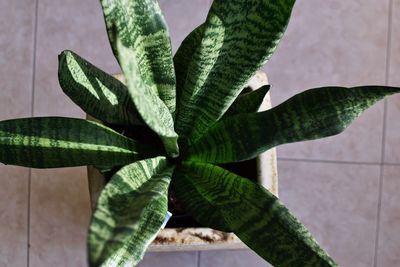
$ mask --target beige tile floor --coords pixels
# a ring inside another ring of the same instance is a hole
[[[279,148],[280,197],[306,225],[327,250],[344,266],[362,266],[375,267],[398,266],[400,262],[400,207],[398,193],[400,186],[400,97],[393,97],[389,101],[380,103],[361,117],[344,134],[321,141],[287,145]],[[400,0],[333,0],[327,1],[309,0],[297,2],[287,33],[277,51],[265,68],[272,84],[272,95],[275,105],[304,89],[325,85],[387,84],[400,86]],[[0,0],[0,119],[19,117],[52,115],[82,117],[83,113],[60,90],[57,80],[57,55],[64,49],[72,49],[106,71],[113,73],[119,70],[108,44],[98,0],[18,0],[12,1]],[[89,220],[89,204],[84,168],[73,168],[58,170],[33,170],[0,165],[0,267],[86,266],[85,245],[86,230]],[[243,251],[160,253],[148,253],[140,266],[183,266],[187,267],[242,266],[268,266],[254,252]],[[188,32],[204,20],[211,0],[159,0],[170,28],[174,52]]]

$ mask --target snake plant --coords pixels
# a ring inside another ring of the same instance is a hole
[[[274,266],[337,266],[306,229],[273,194],[251,180],[232,173],[222,167],[224,163],[238,162],[256,157],[260,153],[281,144],[320,138],[340,133],[367,108],[388,95],[400,92],[399,88],[382,86],[332,87],[310,89],[267,111],[258,112],[258,108],[269,87],[263,87],[252,93],[239,95],[247,82],[272,55],[288,24],[295,0],[257,0],[235,1],[215,0],[204,23],[197,28],[185,39],[173,58],[166,24],[156,0],[101,0],[109,40],[126,80],[126,85],[99,69],[71,51],[63,51],[59,57],[59,82],[64,92],[87,113],[103,123],[99,123],[81,119],[46,117],[0,121],[0,161],[4,163],[35,168],[46,168],[93,165],[102,170],[111,170],[113,175],[100,196],[92,218],[88,236],[89,266],[136,266],[165,221],[168,207],[168,194],[170,187],[186,210],[201,224],[215,229],[234,233],[249,247]]]

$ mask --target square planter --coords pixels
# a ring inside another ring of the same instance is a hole
[[[158,251],[179,251],[233,249],[242,249],[247,247],[234,233],[227,233],[208,228],[189,228],[165,228],[161,230],[150,246],[148,250],[153,252]],[[275,195],[278,195],[278,184],[276,160],[276,150],[273,149],[261,154],[254,160],[255,162],[258,183],[266,188]],[[104,187],[106,183],[105,177],[94,167],[88,165],[88,180],[91,204],[92,210],[95,206],[98,198],[101,191]],[[266,74],[262,72],[257,72],[255,76],[249,81],[248,86],[252,91],[268,83]],[[260,110],[266,110],[271,108],[270,97],[269,92],[263,102]],[[114,76],[124,82],[121,75]]]

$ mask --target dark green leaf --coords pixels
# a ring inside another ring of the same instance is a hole
[[[180,201],[180,203],[184,208],[185,211],[193,217],[201,224],[205,226],[210,227],[217,230],[227,232],[232,232],[229,226],[226,224],[221,211],[215,208],[215,204],[209,199],[207,194],[206,194],[195,186],[192,185],[192,179],[195,179],[197,182],[197,171],[190,173],[191,172],[185,173],[182,168],[178,168],[180,169],[176,169],[173,175],[172,184],[174,192]],[[204,180],[198,180],[198,182],[202,182]],[[207,187],[206,183],[204,186]]]
[[[195,52],[195,47],[199,46],[203,36],[205,25],[203,24],[199,26],[188,35],[181,44],[175,55],[173,59],[174,60],[174,64],[176,76],[176,102],[179,103],[183,93],[185,93],[183,90],[188,73],[189,68],[189,64],[192,62],[193,56]],[[191,96],[185,96],[186,99]],[[179,106],[176,107],[179,108]]]
[[[128,138],[121,135],[108,128],[97,123],[80,119],[65,118],[59,117],[44,117],[42,118],[31,118],[1,121],[0,124],[0,162],[7,164],[38,168],[51,168],[90,165],[109,166],[122,166],[142,158],[155,155],[156,151],[146,146],[141,145]]]
[[[116,266],[136,266],[143,256],[148,246],[156,236],[160,229],[166,217],[168,204],[168,189],[173,169],[172,167],[167,165],[167,160],[161,157],[140,161],[126,166],[114,175],[101,193],[91,222],[88,239],[90,262],[91,266],[101,266],[105,267]]]
[[[182,138],[187,138],[194,142],[203,135],[210,125],[219,120],[236,98],[247,82],[254,74],[271,56],[283,34],[287,25],[295,0],[285,0],[279,1],[271,0],[232,1],[220,0],[215,0],[213,4],[203,27],[197,29],[198,33],[194,33],[184,44],[181,53],[187,53],[178,57],[191,60],[182,65],[175,59],[177,68],[187,68],[187,70],[178,69],[177,73],[182,76],[177,79],[185,79],[182,93],[178,105],[178,110],[176,122],[176,130]],[[178,85],[184,83],[179,80]]]
[[[103,122],[122,125],[134,125],[141,124],[139,115],[129,95],[128,90],[122,83],[110,75],[104,72],[76,54],[71,51],[63,51],[59,56],[59,69],[58,73],[60,85],[65,93],[79,106],[87,113]]]
[[[308,90],[295,96],[278,106],[270,110],[252,114],[242,114],[228,118],[216,124],[189,151],[189,159],[217,163],[225,163],[250,159],[267,150],[281,144],[317,139],[338,134],[344,130],[365,110],[386,96],[399,92],[400,88],[376,86],[366,86],[353,88],[333,87],[320,88]]]
[[[174,187],[180,200],[184,203],[194,203],[198,201],[198,205],[188,205],[192,213],[199,222],[218,223],[222,221],[251,249],[274,266],[279,267],[327,267],[338,266],[322,249],[307,230],[274,195],[261,186],[247,179],[236,175],[214,165],[202,163],[186,162],[175,173],[179,179],[174,179]],[[203,206],[204,201],[209,204]]]
[[[264,99],[270,88],[270,85],[265,85],[260,88],[256,90],[246,93],[239,95],[239,96],[233,103],[229,108],[222,119],[235,115],[243,113],[253,113],[258,111]]]

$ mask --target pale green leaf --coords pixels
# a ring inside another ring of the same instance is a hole
[[[140,63],[135,61],[135,57],[131,55],[133,52],[125,47],[121,42],[118,42],[118,48],[120,59],[121,68],[123,69],[129,92],[134,102],[136,107],[146,124],[155,132],[159,135],[164,144],[166,150],[169,155],[173,157],[177,157],[179,153],[178,142],[177,144],[178,136],[174,130],[174,122],[172,117],[164,103],[161,100],[153,91],[149,89],[140,77]]]
[[[167,27],[156,0],[131,1],[127,0],[116,1],[110,0],[101,0],[106,25],[111,46],[124,74],[131,97],[139,113],[146,124],[161,137],[168,155],[174,157],[178,156],[179,152],[177,141],[178,137],[174,130],[175,98],[175,75],[172,57],[171,46]]]
[[[88,114],[101,121],[113,124],[126,125],[136,125],[141,124],[140,117],[131,99],[127,89],[122,83],[110,75],[104,72],[76,54],[71,51],[63,51],[59,56],[59,65],[58,76],[61,87],[66,94],[79,106]]]
[[[101,0],[105,20],[109,38],[112,47],[116,58],[120,61],[122,57],[128,56],[128,58],[124,58],[126,62],[132,61],[139,67],[140,72],[134,74],[146,85],[146,90],[150,90],[162,100],[168,108],[172,115],[175,113],[175,75],[172,57],[172,52],[170,38],[166,24],[158,4],[158,0],[143,0],[139,1],[125,0]],[[129,50],[129,54],[124,51],[121,56],[117,42],[121,42],[125,50]],[[121,66],[125,74],[133,74],[129,71],[127,71]]]
[[[107,267],[116,266],[136,266],[143,256],[147,248],[159,231],[166,217],[168,204],[168,189],[174,167],[169,166],[166,159],[162,157],[158,157],[137,162],[126,166],[119,171],[114,175],[101,193],[91,222],[88,239],[90,266],[97,266]]]

